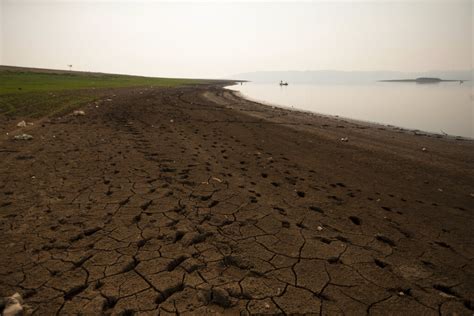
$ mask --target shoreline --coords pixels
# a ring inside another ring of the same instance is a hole
[[[322,116],[320,117],[338,118],[344,121],[351,121],[358,124],[376,127],[380,127],[391,128],[395,130],[400,130],[413,133],[414,135],[418,134],[417,136],[425,134],[437,137],[445,137],[462,141],[474,141],[474,137],[461,136],[453,135],[445,133],[439,133],[410,128],[402,127],[390,124],[381,123],[379,122],[367,121],[360,119],[355,119],[348,117],[338,115],[326,114],[321,113],[314,111],[295,108],[288,106],[283,105],[275,104],[247,96],[245,96],[242,92],[235,90],[229,89],[230,85],[228,86],[224,86],[223,88],[241,95],[237,97],[239,97],[246,100],[261,104],[265,106],[276,107],[292,111],[297,111],[308,114]]]
[[[112,98],[85,105],[81,116],[67,115],[47,118],[27,130],[34,138],[28,141],[14,141],[10,137],[0,142],[1,216],[0,245],[4,252],[0,262],[0,296],[9,296],[18,291],[36,315],[63,314],[118,314],[132,311],[147,314],[279,314],[309,313],[332,314],[471,314],[473,309],[474,243],[472,239],[474,184],[474,143],[443,137],[419,136],[381,126],[371,126],[347,120],[273,107],[244,99],[221,85],[114,89]]]

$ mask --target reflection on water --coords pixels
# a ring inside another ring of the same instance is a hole
[[[474,138],[473,126],[474,122],[473,112],[474,108],[472,83],[446,82],[436,84],[396,83],[378,82],[373,84],[359,85],[309,84],[291,84],[287,86],[281,86],[277,83],[275,84],[245,83],[227,88],[238,91],[251,99],[288,107],[320,113],[385,124],[437,133],[446,133],[453,135]]]

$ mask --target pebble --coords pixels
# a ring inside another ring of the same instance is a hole
[[[73,115],[78,116],[84,116],[85,114],[85,112],[81,110],[75,110],[73,113]]]
[[[23,300],[22,296],[18,293],[16,293],[11,296],[3,299],[4,307],[2,314],[2,316],[17,316],[25,314],[24,313]]]
[[[14,139],[17,140],[29,140],[33,139],[33,136],[28,134],[22,134],[14,136]]]

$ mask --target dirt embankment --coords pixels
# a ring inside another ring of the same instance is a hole
[[[432,136],[414,136],[411,132],[278,109],[243,100],[227,90],[212,86],[193,88],[116,90],[112,99],[84,107],[85,115],[47,119],[27,130],[34,138],[29,141],[13,141],[9,136],[0,141],[0,210],[1,222],[0,295],[7,296],[19,291],[35,314],[144,314],[272,313],[361,314],[472,315],[474,298],[473,233],[473,142]]]

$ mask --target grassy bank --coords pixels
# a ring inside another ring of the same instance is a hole
[[[148,86],[159,87],[170,87],[182,85],[211,83],[211,80],[159,78],[93,73],[58,71],[40,70],[23,68],[5,67],[0,67],[0,114],[11,116],[31,117],[35,118],[47,115],[52,115],[65,112],[101,97],[101,93],[103,89]]]

